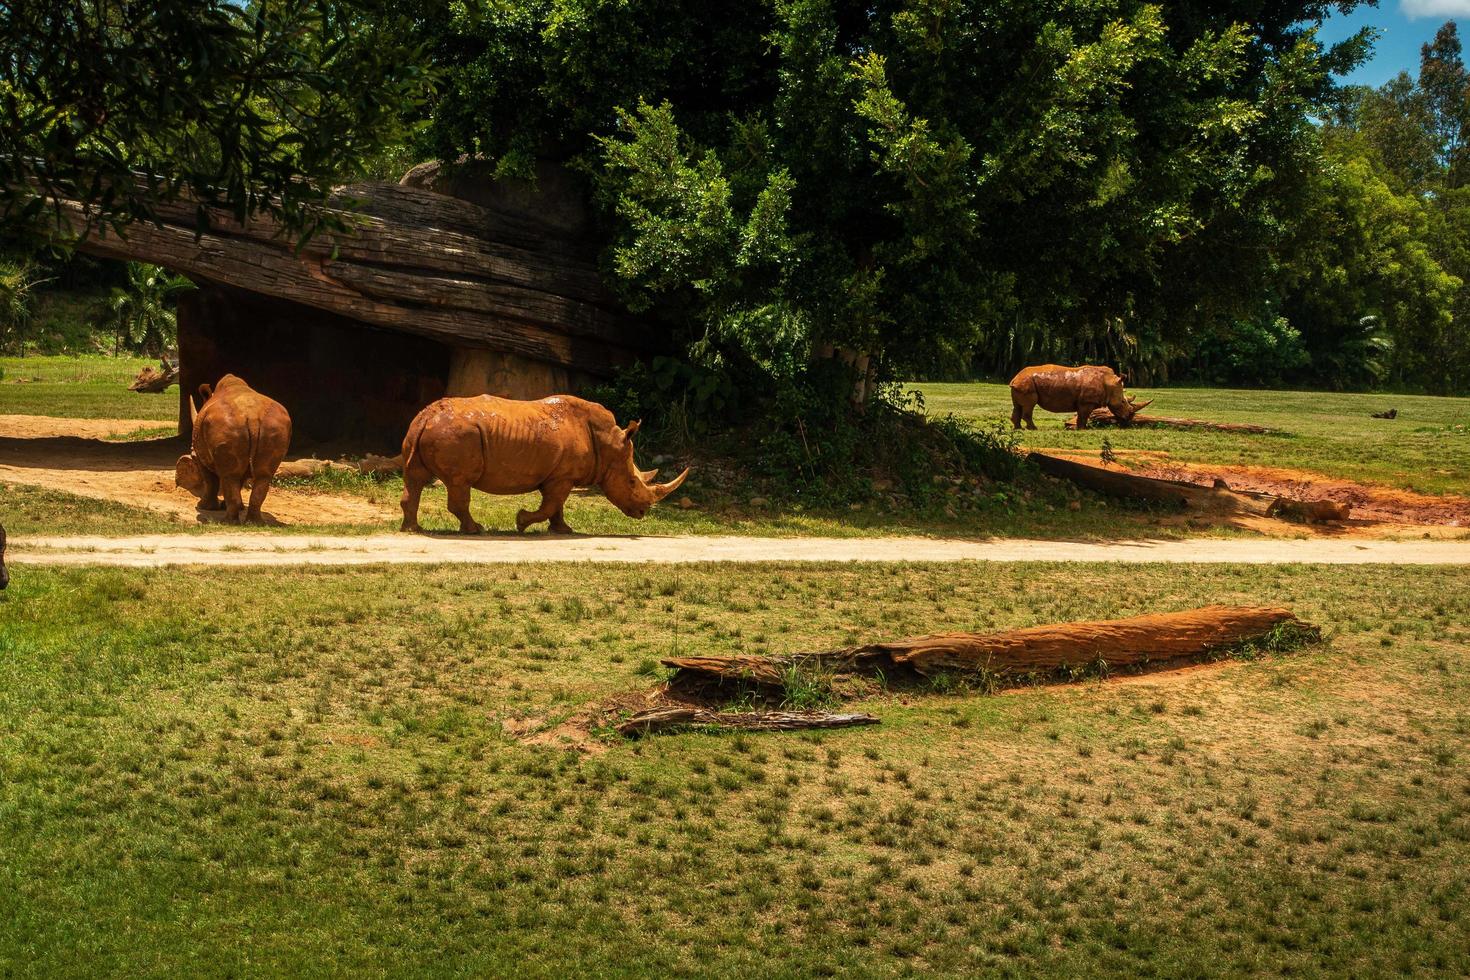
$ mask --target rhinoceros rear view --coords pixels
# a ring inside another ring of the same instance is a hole
[[[650,483],[655,471],[640,472],[634,464],[633,436],[640,423],[619,428],[612,413],[602,406],[573,396],[554,396],[536,401],[519,401],[486,395],[441,399],[422,410],[411,424],[403,444],[403,531],[417,531],[420,493],[436,477],[447,487],[449,511],[460,520],[460,532],[477,533],[483,528],[470,516],[470,488],[493,494],[524,494],[539,489],[543,501],[536,511],[519,510],[516,530],[547,520],[553,533],[571,533],[563,513],[566,498],[575,486],[598,486],[612,503],[630,517],[642,518],[650,507],[680,486],[689,470],[663,485]]]
[[[1023,419],[1028,429],[1036,429],[1031,415],[1037,405],[1050,412],[1077,413],[1077,429],[1086,429],[1089,416],[1094,410],[1107,405],[1121,426],[1127,426],[1135,414],[1152,402],[1134,403],[1132,396],[1125,396],[1123,380],[1111,367],[1090,365],[1074,367],[1048,364],[1023,368],[1009,383],[1013,404],[1012,421],[1015,428],[1020,429]]]

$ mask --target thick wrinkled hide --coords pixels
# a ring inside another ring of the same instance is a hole
[[[459,519],[461,532],[478,533],[482,527],[472,519],[469,508],[470,489],[511,496],[540,490],[542,502],[537,511],[518,511],[517,530],[547,520],[553,532],[570,533],[563,514],[565,500],[575,486],[596,486],[627,516],[639,518],[682,483],[688,471],[666,484],[651,484],[655,471],[639,471],[634,464],[633,436],[639,423],[620,429],[609,409],[573,396],[553,396],[537,401],[519,401],[486,395],[476,397],[446,398],[429,405],[413,420],[403,443],[404,474],[403,531],[418,530],[418,510],[421,490],[436,477],[446,485],[449,511]]]
[[[1031,415],[1037,405],[1049,412],[1077,414],[1076,428],[1085,429],[1091,412],[1105,406],[1109,408],[1121,426],[1128,426],[1134,414],[1151,402],[1137,404],[1124,391],[1123,379],[1110,367],[1089,365],[1074,367],[1054,365],[1024,367],[1009,383],[1013,404],[1012,422],[1018,430],[1024,421],[1028,429],[1036,429]]]
[[[225,522],[239,522],[242,516],[242,489],[247,480],[252,486],[244,519],[253,523],[262,521],[261,508],[275,472],[288,451],[291,435],[291,419],[282,405],[250,388],[241,378],[226,374],[215,387],[200,385],[199,395],[204,405],[194,413],[191,455],[181,456],[176,465],[176,484],[200,498],[199,510],[225,510]]]

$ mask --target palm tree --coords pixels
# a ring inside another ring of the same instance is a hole
[[[177,341],[177,323],[173,300],[179,292],[195,287],[186,277],[174,275],[159,267],[143,263],[129,262],[127,268],[128,282],[126,286],[115,287],[94,316],[94,323],[98,328],[113,331],[115,338],[115,353],[120,353],[122,348],[140,349],[152,356],[160,356]]]

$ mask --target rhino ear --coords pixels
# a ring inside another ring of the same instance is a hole
[[[638,431],[641,425],[641,420],[634,420],[623,430],[625,438],[632,438],[634,434]]]

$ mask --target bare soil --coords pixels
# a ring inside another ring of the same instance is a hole
[[[174,463],[190,449],[181,437],[125,442],[106,441],[103,437],[131,433],[157,424],[135,420],[60,419],[40,416],[0,415],[0,482],[23,484],[145,508],[189,524],[220,521],[222,512],[198,512],[195,497],[174,485]],[[379,523],[395,518],[398,510],[351,496],[311,493],[273,487],[262,511],[267,523],[282,525]]]
[[[1326,500],[1353,505],[1351,520],[1342,523],[1310,525],[1252,515],[1222,514],[1216,515],[1192,514],[1160,519],[1161,525],[1201,525],[1222,524],[1271,536],[1377,538],[1411,536],[1458,539],[1470,529],[1470,498],[1452,495],[1437,496],[1376,484],[1359,483],[1302,470],[1272,467],[1189,463],[1172,460],[1167,452],[1148,450],[1118,450],[1116,462],[1103,464],[1095,452],[1053,452],[1057,456],[1140,476],[1191,483],[1208,488],[1221,478],[1234,490],[1264,493],[1300,501]]]

